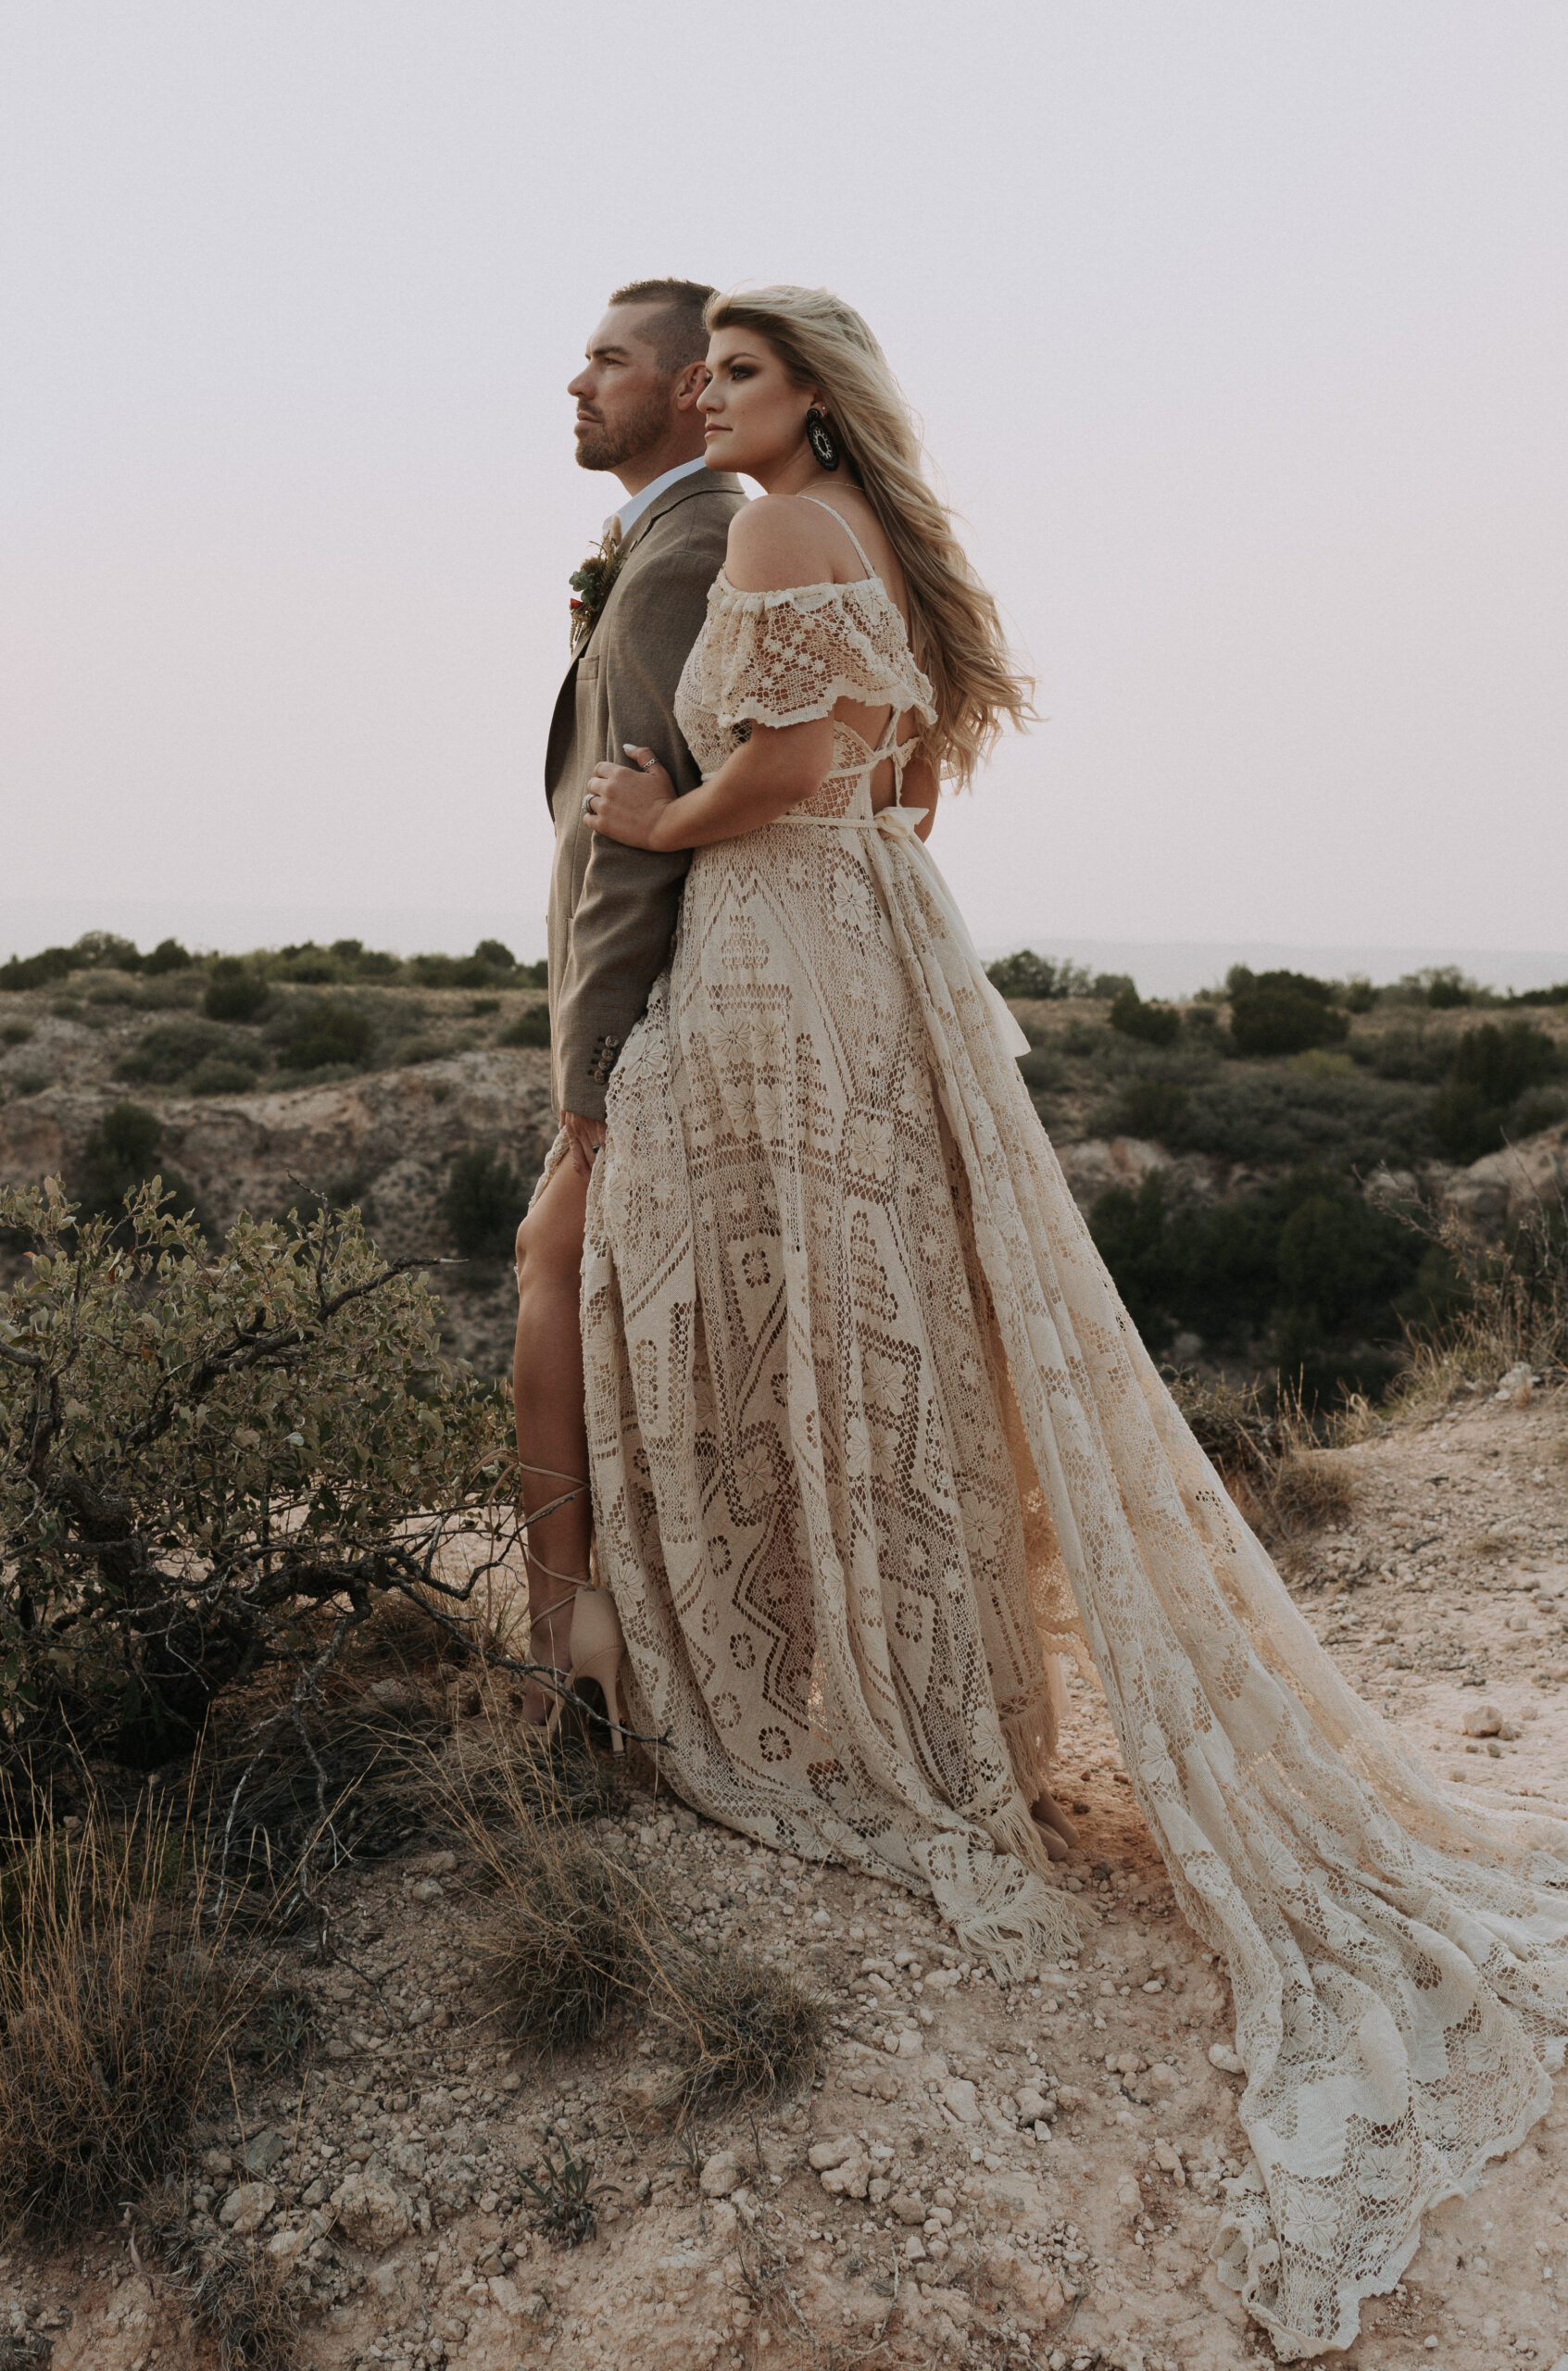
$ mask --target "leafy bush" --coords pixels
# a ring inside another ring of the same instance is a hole
[[[1224,1160],[1277,1168],[1317,1162],[1337,1169],[1413,1161],[1428,1152],[1427,1096],[1418,1087],[1351,1074],[1315,1077],[1293,1070],[1226,1065],[1214,1075],[1194,1075],[1185,1110],[1171,1120],[1161,1139],[1173,1151],[1198,1151]]]
[[[1452,1060],[1452,1040],[1447,1034],[1406,1027],[1359,1039],[1352,1048],[1352,1058],[1382,1078],[1436,1084],[1447,1077]]]
[[[20,959],[13,955],[0,970],[0,991],[22,992],[44,986],[69,976],[81,966],[71,949],[55,946],[31,958]]]
[[[460,1255],[466,1258],[509,1258],[528,1193],[512,1164],[494,1148],[473,1148],[461,1151],[454,1160],[439,1206]]]
[[[1047,999],[1083,997],[1091,993],[1090,974],[1084,968],[1065,959],[1041,957],[1029,948],[985,965],[986,976],[1005,997],[1019,999]]]
[[[1141,1043],[1162,1047],[1172,1046],[1181,1034],[1181,1015],[1174,1008],[1155,1004],[1146,1004],[1129,981],[1113,998],[1109,1017],[1112,1029]]]
[[[454,987],[482,989],[516,977],[518,967],[510,951],[499,940],[481,940],[470,958],[462,959],[434,954],[419,955],[411,959],[408,969],[420,985],[433,988]]]
[[[1487,1023],[1464,1031],[1454,1052],[1448,1085],[1432,1098],[1428,1117],[1433,1135],[1451,1159],[1469,1162],[1500,1148],[1508,1131],[1511,1113],[1525,1096],[1562,1068],[1562,1058],[1552,1038],[1536,1023],[1514,1022],[1502,1024]]]
[[[264,1067],[264,1058],[257,1049],[250,1049],[244,1058],[233,1053],[216,1052],[205,1058],[192,1072],[183,1083],[192,1096],[200,1097],[249,1093],[257,1086],[259,1071]]]
[[[216,1253],[193,1221],[169,1217],[144,1188],[117,1230],[104,1218],[79,1220],[53,1180],[45,1190],[0,1189],[0,1221],[32,1248],[27,1273],[0,1301],[0,1757],[46,1766],[50,1754],[106,1748],[132,1765],[149,1767],[189,1747],[219,1691],[275,1664],[294,1675],[276,1718],[305,1717],[318,1679],[386,1591],[418,1592],[421,1602],[459,1610],[493,1566],[481,1555],[460,1588],[445,1578],[437,1558],[457,1533],[511,1534],[511,1508],[490,1509],[508,1469],[507,1405],[436,1360],[434,1301],[404,1264],[383,1261],[356,1213],[323,1214],[302,1232],[241,1215]]]
[[[1117,1123],[1121,1133],[1167,1143],[1183,1124],[1190,1100],[1189,1087],[1178,1080],[1143,1074],[1126,1081],[1117,1106]]]
[[[214,1021],[235,1022],[255,1022],[265,1011],[271,998],[267,980],[239,958],[220,957],[213,961],[203,1000],[204,1011]]]
[[[1436,968],[1427,975],[1426,1000],[1432,1008],[1441,1010],[1470,1006],[1478,993],[1476,984],[1461,973],[1456,966]]]
[[[547,986],[548,967],[546,959],[534,962],[519,964],[516,972],[516,981],[518,985],[529,985],[542,989]]]
[[[295,1022],[279,1056],[282,1067],[301,1073],[336,1065],[363,1066],[375,1035],[370,1018],[354,1006],[343,1003],[328,1003],[314,1008]]]
[[[1331,985],[1307,975],[1282,970],[1255,974],[1243,966],[1236,966],[1226,978],[1231,998],[1230,1034],[1237,1052],[1255,1057],[1286,1055],[1341,1041],[1348,1035],[1348,1015],[1333,1008]]]
[[[157,1153],[163,1125],[156,1113],[126,1098],[110,1109],[85,1140],[80,1186],[82,1208],[90,1214],[109,1220],[117,1238],[123,1234],[122,1210],[128,1197],[134,1197],[161,1172]],[[191,1188],[171,1171],[162,1170],[163,1189],[181,1211],[194,1210],[196,1200]]]
[[[526,1006],[499,1035],[498,1043],[507,1047],[545,1047],[551,1043],[549,1010],[547,1002]]]
[[[497,972],[511,972],[516,970],[516,960],[510,949],[503,943],[495,939],[482,939],[473,949],[473,960]]]
[[[1339,1384],[1381,1390],[1396,1370],[1402,1323],[1424,1263],[1421,1241],[1390,1213],[1367,1202],[1343,1178],[1307,1168],[1261,1192],[1201,1210],[1180,1205],[1158,1171],[1135,1189],[1112,1187],[1097,1198],[1090,1214],[1091,1230],[1135,1323],[1152,1349],[1163,1349],[1177,1328],[1192,1328],[1208,1342],[1244,1349],[1265,1339],[1285,1373],[1301,1376],[1308,1398],[1326,1396]]]
[[[1363,1015],[1374,1010],[1377,1000],[1377,991],[1369,978],[1362,975],[1352,975],[1343,985],[1337,1000],[1345,1010],[1355,1015]]]
[[[1508,1000],[1511,1005],[1545,1008],[1568,1004],[1568,981],[1546,988],[1517,993],[1511,996]]]
[[[144,972],[157,976],[191,968],[194,959],[181,942],[171,936],[163,938],[144,960]]]
[[[8,1048],[13,1048],[30,1041],[34,1034],[31,1024],[24,1022],[8,1022],[0,1028],[0,1044]]]
[[[225,1028],[212,1021],[194,1017],[158,1024],[147,1030],[115,1063],[116,1075],[126,1080],[166,1085],[179,1081],[207,1057],[222,1051],[236,1059],[235,1048],[249,1041],[235,1041]],[[265,1059],[256,1050],[257,1066]]]

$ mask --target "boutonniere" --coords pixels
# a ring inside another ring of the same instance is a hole
[[[613,544],[607,538],[596,553],[592,554],[569,579],[572,596],[570,606],[571,644],[574,649],[588,637],[603,610],[621,569],[624,547],[618,538]]]

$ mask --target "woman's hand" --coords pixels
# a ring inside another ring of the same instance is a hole
[[[677,801],[671,779],[648,748],[625,745],[633,765],[621,767],[603,760],[596,769],[583,801],[584,822],[595,834],[633,847],[662,851],[671,844],[659,834],[659,826]]]

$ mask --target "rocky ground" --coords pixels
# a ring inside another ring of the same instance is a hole
[[[1098,1689],[1074,1679],[1061,1763],[1085,1840],[1069,1879],[1103,1914],[1083,1953],[1006,1992],[963,1957],[926,1905],[892,1888],[757,1849],[644,1789],[618,1815],[623,1847],[669,1878],[693,1927],[793,1965],[827,1996],[831,2036],[810,2083],[766,2114],[734,2114],[677,2134],[650,2117],[663,2064],[659,2037],[629,2027],[579,2056],[544,2065],[513,2051],[487,2022],[470,1945],[476,1872],[439,1837],[337,1884],[339,1955],[329,1966],[291,1947],[281,1972],[308,1993],[314,2037],[291,2077],[246,2091],[205,2133],[196,2213],[248,2240],[258,2265],[292,2264],[304,2313],[297,2360],[312,2371],[519,2371],[537,2364],[559,2371],[847,2371],[855,2363],[1220,2371],[1273,2357],[1211,2270],[1209,2248],[1225,2185],[1249,2181],[1226,1979],[1180,1918],[1119,1761]],[[1342,1453],[1353,1479],[1352,1514],[1298,1560],[1291,1585],[1321,1637],[1419,1755],[1459,1784],[1568,1801],[1568,1397],[1516,1376],[1499,1396],[1479,1393]],[[1568,2114],[1557,2107],[1473,2198],[1437,2211],[1400,2289],[1365,2307],[1354,2371],[1498,2371],[1502,2365],[1558,2365],[1568,2339]],[[216,2359],[171,2289],[120,2230],[69,2256],[0,2255],[0,2364],[51,2361],[56,2371],[188,2371]],[[522,2177],[561,2142],[605,2184],[597,2236],[568,2253],[540,2235]]]

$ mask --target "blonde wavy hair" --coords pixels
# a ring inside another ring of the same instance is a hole
[[[937,771],[966,785],[998,736],[1004,718],[1020,730],[1035,719],[1033,679],[1018,671],[1009,651],[995,600],[979,581],[954,531],[950,517],[924,475],[921,439],[909,406],[876,339],[860,315],[828,290],[778,285],[713,296],[705,308],[709,331],[728,327],[753,330],[773,348],[795,383],[819,389],[855,483],[864,493],[897,556],[906,580],[912,655],[933,685],[937,721],[923,738]]]

